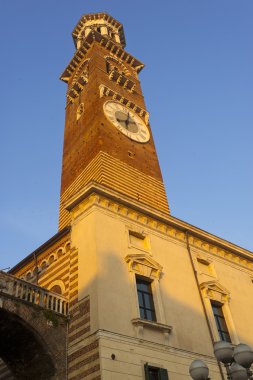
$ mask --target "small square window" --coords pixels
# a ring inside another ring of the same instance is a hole
[[[145,380],[169,380],[167,369],[151,366],[147,363],[144,365],[145,375]]]
[[[200,273],[208,275],[212,275],[211,267],[210,263],[206,261],[201,259],[197,259],[199,271]]]
[[[150,246],[148,237],[145,234],[130,230],[129,231],[129,246],[135,248],[139,249],[143,251],[150,251]]]

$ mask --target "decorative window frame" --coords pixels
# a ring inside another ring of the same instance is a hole
[[[76,115],[76,121],[78,122],[82,116],[84,112],[84,103],[82,103],[84,102],[80,103],[78,107],[77,106]]]
[[[220,338],[213,313],[211,302],[215,301],[222,305],[222,310],[227,326],[230,337],[233,344],[239,344],[239,340],[232,317],[229,305],[230,301],[230,292],[226,288],[216,281],[208,281],[201,284],[200,286],[208,318],[214,339],[214,340],[219,342]]]
[[[132,323],[136,328],[138,338],[142,338],[145,328],[156,330],[163,332],[166,342],[168,341],[168,334],[172,331],[172,327],[166,324],[165,314],[160,290],[160,280],[162,273],[162,266],[152,258],[146,253],[142,253],[140,254],[128,254],[125,258],[130,274],[131,283],[133,291],[133,313],[138,316],[132,319]],[[157,322],[141,319],[140,316],[139,305],[136,287],[136,275],[144,278],[151,281],[151,286]]]
[[[131,76],[131,74],[127,67],[126,67],[122,61],[111,55],[107,55],[106,57],[105,55],[106,66],[108,65],[109,67],[109,64],[112,70],[115,66],[121,69],[121,71],[126,77]],[[107,73],[110,74],[110,71]],[[108,66],[107,68],[109,68]]]
[[[151,246],[150,239],[149,235],[142,230],[131,226],[127,226],[126,229],[127,240],[128,248],[131,249],[135,249],[139,251],[148,253],[151,257],[152,255],[151,250]],[[143,247],[136,245],[132,242],[131,241],[130,235],[136,236],[138,239],[138,237],[143,240],[145,240],[146,247]]]
[[[197,271],[199,279],[200,284],[203,283],[205,283],[209,281],[216,281],[217,279],[217,274],[215,270],[215,267],[213,262],[210,258],[205,255],[199,254],[197,254],[195,258],[195,264]],[[202,272],[200,267],[199,264],[200,263],[201,263],[205,265],[210,266],[210,273],[208,274],[204,272]]]
[[[61,280],[56,280],[52,281],[49,285],[48,288],[49,292],[54,286],[59,286],[61,289],[61,295],[63,296],[65,295],[65,291],[66,291],[64,282]]]
[[[84,87],[88,82],[89,78],[89,64],[90,58],[89,58],[80,63],[74,74],[68,89],[67,94],[67,98],[68,102],[73,103],[82,91]]]

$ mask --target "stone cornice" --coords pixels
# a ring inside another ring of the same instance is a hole
[[[121,199],[107,189],[102,186],[97,184],[93,184],[80,196],[67,205],[68,210],[71,212],[74,219],[94,205],[95,205],[139,223],[141,223],[147,227],[165,235],[176,239],[186,244],[186,233],[188,234],[189,242],[192,247],[196,247],[217,257],[222,258],[253,272],[253,253],[249,251],[218,237],[189,224],[172,216],[167,216],[152,209],[135,204],[126,199]]]
[[[72,75],[81,62],[86,56],[87,53],[93,44],[94,42],[98,42],[102,46],[114,56],[130,65],[136,72],[140,72],[144,65],[144,64],[125,51],[125,50],[109,39],[105,36],[95,31],[91,31],[88,35],[83,41],[81,46],[75,53],[72,59],[60,77],[60,79],[67,83],[70,79]]]
[[[151,348],[153,351],[157,351],[159,356],[163,350],[166,354],[173,354],[174,357],[178,357],[186,359],[187,361],[186,365],[197,357],[201,357],[205,360],[216,365],[217,362],[214,356],[207,355],[199,352],[192,351],[188,351],[184,349],[169,345],[166,345],[152,341],[146,340],[142,338],[141,341],[141,345],[146,347],[147,349]],[[125,344],[140,347],[140,339],[137,337],[129,336],[113,332],[114,331],[103,330],[101,329],[94,332],[94,336],[96,334],[97,338],[102,339],[107,339],[113,342],[121,342]]]
[[[140,275],[151,278],[155,278],[159,279],[162,271],[163,267],[146,253],[141,253],[143,254],[128,254],[125,258],[125,260],[128,265],[129,270],[130,272],[134,272]]]
[[[99,19],[101,18],[108,22],[112,25],[119,31],[120,35],[121,44],[125,47],[125,39],[122,24],[108,14],[103,12],[104,13],[87,14],[83,15],[78,22],[74,29],[72,33],[72,36],[76,47],[76,41],[78,37],[82,31],[85,26],[85,24],[87,21]]]
[[[132,324],[137,326],[144,327],[156,330],[159,330],[165,333],[171,333],[173,328],[171,326],[164,324],[148,320],[145,320],[140,318],[136,318],[131,320]]]

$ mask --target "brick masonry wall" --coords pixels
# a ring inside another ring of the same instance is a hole
[[[32,379],[45,371],[45,374],[50,372],[50,379],[61,380],[66,379],[66,348],[67,326],[66,317],[55,314],[38,306],[22,300],[18,300],[14,297],[2,293],[1,296],[2,305],[0,310],[1,330],[0,352],[3,358],[5,357],[9,360],[13,373],[20,374],[20,378],[24,379],[26,374],[28,379]],[[0,361],[0,368],[5,374],[6,372]],[[55,367],[55,372],[53,376],[51,368]]]
[[[0,358],[0,380],[15,380],[15,379],[11,372],[4,362]]]
[[[145,105],[141,90],[140,83],[130,64],[125,63],[137,89],[132,93],[119,84],[111,80],[107,71],[106,62],[108,56],[113,57],[113,53],[109,54],[107,49],[95,41],[92,47],[81,61],[73,75],[77,72],[84,61],[89,59],[89,69],[88,82],[73,103],[68,103],[66,109],[66,115],[62,169],[61,188],[61,199],[59,229],[68,224],[69,220],[64,210],[64,203],[75,194],[81,178],[82,189],[93,180],[115,190],[122,194],[168,214],[169,210],[151,129],[149,124],[147,125],[151,136],[150,141],[144,144],[137,143],[122,134],[106,117],[103,110],[104,103],[108,100],[113,100],[111,96],[100,96],[99,86],[104,85],[137,106],[145,109]],[[100,154],[107,156],[99,164],[99,169],[93,165],[92,170],[87,170]],[[84,110],[81,117],[77,120],[77,112],[81,103],[83,103]],[[147,183],[151,183],[150,189],[145,188]],[[115,178],[111,179],[113,170]],[[129,186],[129,175],[132,179]],[[147,194],[152,194],[152,197],[147,197]],[[160,202],[153,201],[158,198]]]
[[[78,258],[77,254],[73,253],[70,259],[70,289],[69,294],[70,304],[69,308],[70,316],[68,332],[68,380],[75,380],[83,379],[90,380],[100,380],[99,350],[98,347],[98,342],[94,336],[90,336],[90,297],[88,296],[81,300],[78,300]]]
[[[33,283],[37,283],[38,279],[38,285],[46,288],[51,289],[55,285],[59,285],[62,289],[62,295],[69,297],[70,269],[70,259],[73,248],[71,251],[70,240],[70,234],[67,235],[43,251],[37,256],[36,260],[33,258],[25,265],[20,268],[15,272],[12,272],[12,274],[20,278],[22,278]],[[38,268],[38,276],[36,276],[36,263]]]
[[[165,214],[169,214],[168,204],[164,186],[162,182],[153,177],[144,174],[131,166],[126,164],[119,160],[103,152],[99,152],[97,155],[61,196],[60,205],[59,225],[60,230],[70,223],[70,213],[65,209],[64,205],[69,199],[77,194],[80,194],[85,187],[90,183],[100,184],[107,188],[110,192],[110,189],[119,194],[121,194],[129,199],[139,203],[139,205],[144,207],[146,205]]]
[[[69,380],[79,380],[83,379],[90,380],[100,380],[101,378],[100,372],[99,353],[99,343],[97,339],[93,336],[89,336],[83,340],[82,348],[78,348],[69,355],[68,360],[68,372]]]
[[[82,300],[78,300],[78,251],[70,246],[70,235],[68,235],[48,248],[37,257],[37,263],[40,270],[38,278],[39,285],[49,289],[56,284],[63,284],[64,290],[63,295],[68,298],[69,304],[68,341],[68,378],[71,380],[83,379],[92,380],[96,380],[100,379],[99,353],[98,348],[98,342],[94,336],[90,336],[90,300],[89,296]],[[28,264],[16,271],[15,275],[26,279],[27,275],[35,270],[35,261],[31,260]],[[7,369],[5,365],[0,362],[0,370],[2,370],[5,376]]]

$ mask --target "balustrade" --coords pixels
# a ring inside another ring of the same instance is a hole
[[[20,279],[4,272],[0,271],[0,292],[5,293],[13,297],[38,305],[42,307],[64,315],[68,315],[68,303],[65,297],[50,291],[46,289],[36,285]]]

